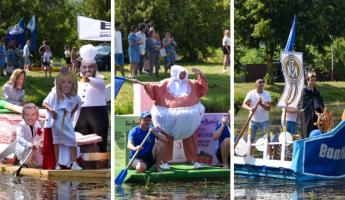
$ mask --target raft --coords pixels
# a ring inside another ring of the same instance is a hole
[[[324,134],[314,137],[297,140],[290,143],[280,142],[270,142],[266,140],[264,141],[262,149],[264,149],[262,157],[255,157],[251,155],[249,145],[254,146],[258,146],[258,144],[246,144],[247,152],[245,156],[234,155],[234,174],[240,176],[260,176],[276,178],[290,179],[298,181],[324,180],[331,179],[345,179],[345,122],[343,119],[335,128]],[[290,161],[282,152],[279,159],[273,159],[269,157],[266,148],[273,145],[280,145],[283,153],[287,150],[287,146],[292,145],[292,158]]]
[[[180,182],[203,181],[230,181],[230,169],[224,169],[220,167],[212,166],[205,166],[201,169],[194,169],[193,164],[189,164],[183,163],[185,164],[171,164],[170,169],[159,172],[154,171],[154,167],[149,171],[145,173],[138,173],[134,170],[130,169],[128,173],[124,182],[127,183],[146,183],[150,182],[154,183],[173,182]],[[121,169],[115,170],[115,175],[119,173]]]
[[[47,170],[35,168],[27,168],[23,167],[20,174],[22,176],[26,176],[38,178],[46,180],[65,179],[77,179],[75,180],[82,179],[109,179],[111,176],[111,170],[109,169],[86,170]],[[0,173],[14,174],[19,167],[20,166],[10,165],[0,164]]]

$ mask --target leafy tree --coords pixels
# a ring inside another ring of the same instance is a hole
[[[344,16],[345,3],[340,0],[329,1],[323,0],[308,0],[310,1],[298,0],[291,1],[285,0],[237,0],[235,3],[235,27],[236,31],[235,36],[237,42],[235,48],[243,46],[251,48],[257,48],[261,46],[265,48],[266,60],[269,69],[268,73],[273,74],[272,67],[273,60],[279,60],[274,55],[282,51],[288,37],[293,17],[296,14],[297,20],[296,51],[302,51],[306,62],[311,63],[312,59],[310,54],[306,49],[306,45],[314,45],[320,52],[324,51],[323,46],[329,42],[328,35],[340,36],[344,34],[345,26],[343,22]]]

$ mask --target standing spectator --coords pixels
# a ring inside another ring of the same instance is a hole
[[[7,55],[7,59],[6,74],[11,75],[13,71],[17,65],[17,58],[14,46],[13,42],[12,44],[11,42],[8,46]]]
[[[22,44],[18,43],[17,42],[15,51],[17,58],[17,65],[14,67],[18,68],[22,68],[24,63],[23,58],[23,49],[21,49],[21,45]]]
[[[51,65],[51,60],[52,54],[49,46],[46,46],[45,53],[44,51],[43,58],[43,65],[45,73],[45,77],[47,77],[47,72],[49,72],[49,77],[51,77],[51,70],[52,72]]]
[[[136,25],[132,25],[130,31],[131,31],[129,35],[128,34],[129,50],[128,48],[130,63],[131,64],[130,66],[131,78],[135,77],[137,70],[137,66],[139,62],[139,45],[143,42],[139,39],[138,39],[135,33],[137,32],[137,27]]]
[[[27,73],[30,70],[31,64],[30,56],[32,56],[30,52],[30,48],[31,42],[30,40],[27,40],[26,45],[24,47],[23,51],[24,65],[24,69]]]
[[[230,31],[225,29],[223,38],[222,42],[224,59],[223,62],[223,71],[226,72],[227,70],[227,66],[230,65],[230,46],[231,42],[230,35]]]
[[[0,76],[3,76],[4,74],[4,70],[6,62],[6,48],[4,44],[4,39],[3,37],[0,41]]]
[[[125,76],[124,69],[124,58],[123,54],[122,41],[121,26],[120,26],[121,24],[117,22],[116,24],[115,22],[115,76],[119,67],[121,73],[123,77]]]
[[[79,67],[79,60],[78,62],[79,57],[79,53],[77,48],[75,47],[73,47],[72,50],[71,55],[72,67],[74,72],[78,72],[77,71]]]
[[[174,38],[171,33],[170,31],[166,31],[165,39],[164,37],[162,42],[164,47],[166,51],[166,58],[165,56],[164,61],[165,72],[167,75],[168,70],[172,67],[171,66],[175,64],[176,55],[176,51],[175,48],[177,47],[177,43],[175,42]]]
[[[139,46],[139,62],[137,70],[138,70],[139,74],[142,74],[143,72],[143,68],[145,59],[146,49],[146,42],[147,38],[145,34],[145,30],[146,28],[145,24],[140,24],[139,26],[139,30],[136,34],[137,38],[141,41],[141,44]]]
[[[70,72],[71,70],[72,72],[71,57],[71,53],[70,46],[66,45],[65,47],[65,51],[64,52],[66,64]]]
[[[45,40],[41,43],[43,44],[39,47],[40,61],[40,66],[44,65],[43,64],[43,55],[45,51],[47,46],[48,46],[47,43],[47,41]]]
[[[149,74],[152,75],[153,73],[153,66],[155,66],[155,74],[158,75],[159,73],[160,65],[159,63],[160,53],[159,49],[160,51],[161,44],[159,35],[157,34],[153,28],[151,28],[151,30],[149,32],[149,37],[147,41],[147,46],[149,58]]]

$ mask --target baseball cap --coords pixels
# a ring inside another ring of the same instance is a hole
[[[141,113],[140,118],[144,118],[149,116],[150,117],[151,117],[151,113],[147,111],[145,111]]]

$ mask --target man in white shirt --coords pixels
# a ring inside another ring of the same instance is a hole
[[[268,113],[271,107],[271,97],[269,93],[265,91],[264,90],[264,80],[260,79],[259,78],[256,82],[256,89],[249,91],[243,103],[242,107],[250,112],[255,112],[250,122],[249,126],[250,134],[251,132],[250,139],[253,144],[254,142],[256,133],[258,129],[262,129],[261,130],[263,134],[268,133],[269,125],[269,113]],[[258,107],[255,110],[255,106],[259,101]]]
[[[125,76],[124,69],[124,59],[122,45],[122,35],[120,31],[120,23],[116,22],[118,23],[115,23],[115,76],[117,73],[118,69],[119,69],[123,77]]]
[[[145,59],[146,47],[146,41],[147,39],[145,34],[145,30],[146,28],[145,24],[140,24],[139,26],[139,30],[136,34],[136,35],[142,42],[139,46],[139,51],[140,57],[138,66],[137,70],[138,69],[139,74],[142,74],[143,72],[143,68]]]
[[[81,47],[79,52],[82,59],[81,64],[81,70],[82,78],[78,84],[78,94],[81,98],[82,102],[82,106],[78,120],[76,125],[75,130],[83,134],[83,135],[95,133],[102,137],[102,142],[98,143],[98,145],[100,148],[100,152],[107,152],[107,144],[108,130],[109,124],[108,113],[106,103],[106,94],[105,83],[102,77],[97,74],[97,65],[95,59],[97,52],[96,48],[89,44]]]

